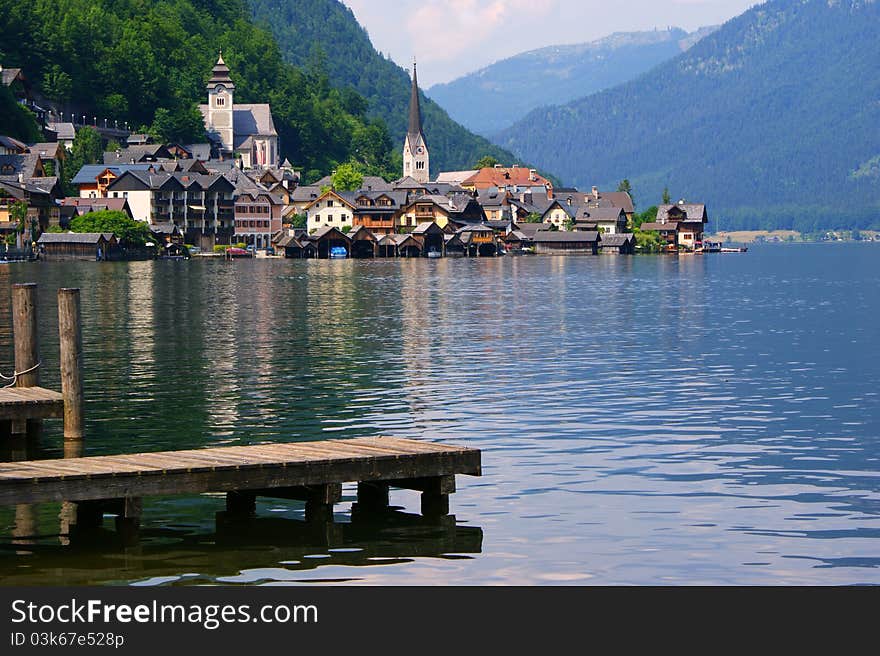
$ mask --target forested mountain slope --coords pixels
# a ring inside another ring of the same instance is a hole
[[[307,66],[322,58],[332,84],[339,87],[353,86],[368,102],[368,116],[381,118],[386,123],[395,148],[401,150],[407,128],[410,85],[408,72],[376,51],[367,34],[350,10],[337,0],[248,0],[254,17],[274,33],[288,62],[298,65]],[[516,163],[512,155],[481,137],[473,134],[450,118],[444,110],[423,95],[422,100],[423,123],[431,155],[432,172],[470,168],[482,155],[491,155],[506,164]]]

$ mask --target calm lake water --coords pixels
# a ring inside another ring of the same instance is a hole
[[[55,289],[63,285],[83,288],[88,455],[383,434],[458,443],[483,449],[483,477],[460,477],[451,504],[455,519],[439,525],[420,520],[416,493],[392,491],[396,513],[381,522],[350,521],[354,489],[347,485],[333,525],[306,528],[299,502],[263,500],[248,531],[217,531],[213,515],[225,505],[221,496],[146,499],[141,544],[122,549],[111,530],[90,544],[71,544],[59,534],[59,504],[0,509],[0,582],[7,584],[82,583],[144,584],[336,582],[378,584],[880,584],[880,245],[755,246],[747,254],[668,257],[509,257],[500,259],[377,261],[234,261],[17,264],[0,267],[0,372],[12,369],[9,284],[39,282],[44,385],[58,387]],[[37,458],[62,457],[61,425],[48,421]]]

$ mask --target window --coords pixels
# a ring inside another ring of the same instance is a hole
[[[328,215],[327,219],[328,223],[331,223],[333,220],[333,215],[331,214],[332,215]]]
[[[425,162],[423,161],[420,161],[416,162],[416,169],[419,170],[424,170],[425,166]]]
[[[216,97],[216,106],[221,107],[225,105],[225,98],[223,97]]]
[[[328,199],[327,202],[327,207],[333,207],[333,201],[332,199]]]

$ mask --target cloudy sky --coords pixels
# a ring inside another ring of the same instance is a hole
[[[403,66],[409,66],[415,54],[419,65],[419,82],[424,87],[447,81],[519,52],[555,44],[587,42],[620,31],[637,31],[676,26],[689,30],[706,25],[721,23],[755,4],[756,0],[576,0],[341,0],[353,10],[359,21],[367,30],[375,47]]]

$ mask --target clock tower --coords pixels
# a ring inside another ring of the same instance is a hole
[[[403,177],[410,176],[418,182],[425,184],[430,181],[428,147],[423,133],[417,77],[415,61],[413,69],[411,97],[408,130],[403,150]]]
[[[222,150],[228,154],[232,153],[234,146],[234,111],[233,102],[235,86],[230,78],[229,69],[223,60],[221,52],[213,69],[211,78],[207,85],[208,99],[206,114],[206,124],[207,132],[212,135],[220,142]]]

